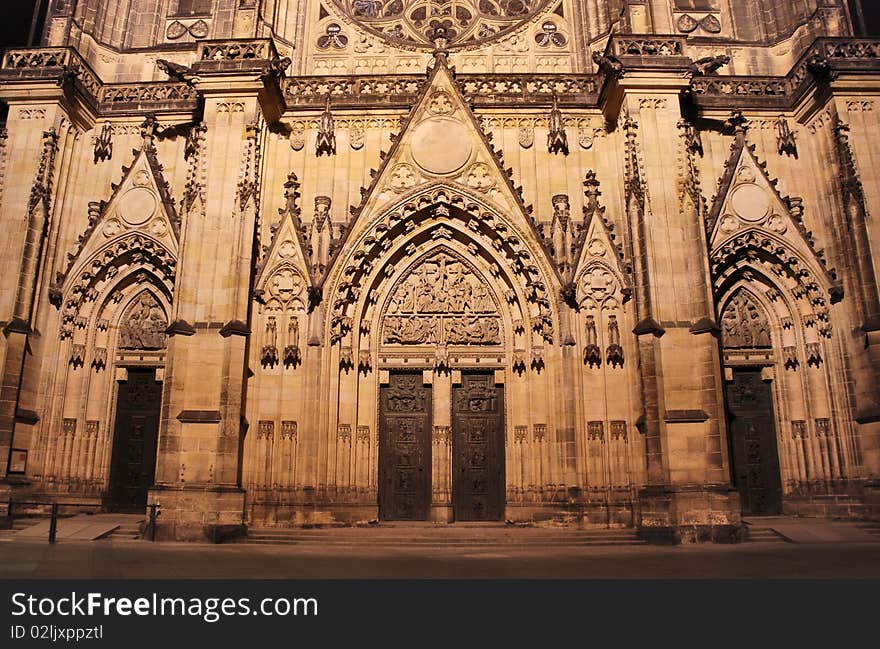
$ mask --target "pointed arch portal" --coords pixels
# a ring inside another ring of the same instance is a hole
[[[504,442],[505,431],[504,384],[496,381],[496,370],[506,366],[504,344],[512,319],[504,307],[504,293],[479,267],[474,248],[458,247],[449,229],[439,229],[425,241],[425,250],[412,263],[376,287],[381,307],[368,328],[377,327],[376,345],[380,356],[425,365],[415,370],[392,363],[380,391],[379,429],[379,512],[382,520],[429,520],[432,516],[432,503],[450,510],[453,521],[503,520],[505,499]]]

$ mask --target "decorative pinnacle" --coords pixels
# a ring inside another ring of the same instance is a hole
[[[448,36],[447,29],[443,26],[437,26],[434,30],[431,37],[435,47],[433,52],[434,60],[446,62],[449,51],[448,50]]]

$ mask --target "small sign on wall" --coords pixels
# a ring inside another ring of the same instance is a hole
[[[24,474],[26,471],[27,460],[28,454],[28,450],[20,449],[12,449],[10,459],[8,474]]]

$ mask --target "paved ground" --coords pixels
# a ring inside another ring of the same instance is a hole
[[[225,545],[154,543],[138,541],[61,542],[53,546],[46,543],[17,542],[0,544],[0,579],[68,578],[109,579],[188,578],[282,578],[305,579],[343,578],[354,579],[393,578],[518,578],[619,579],[880,578],[880,543],[752,543],[732,546],[708,545],[668,547],[646,546],[567,548],[504,547],[454,548],[393,548],[248,545]]]

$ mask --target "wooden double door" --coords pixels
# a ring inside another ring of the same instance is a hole
[[[504,419],[503,386],[495,385],[493,372],[463,373],[461,383],[452,387],[451,412],[452,502],[454,521],[485,521],[502,520],[504,513]],[[381,387],[380,402],[380,430],[379,511],[381,520],[429,520],[432,498],[432,449],[433,417],[432,386],[423,384],[422,373],[391,372],[388,385]]]

